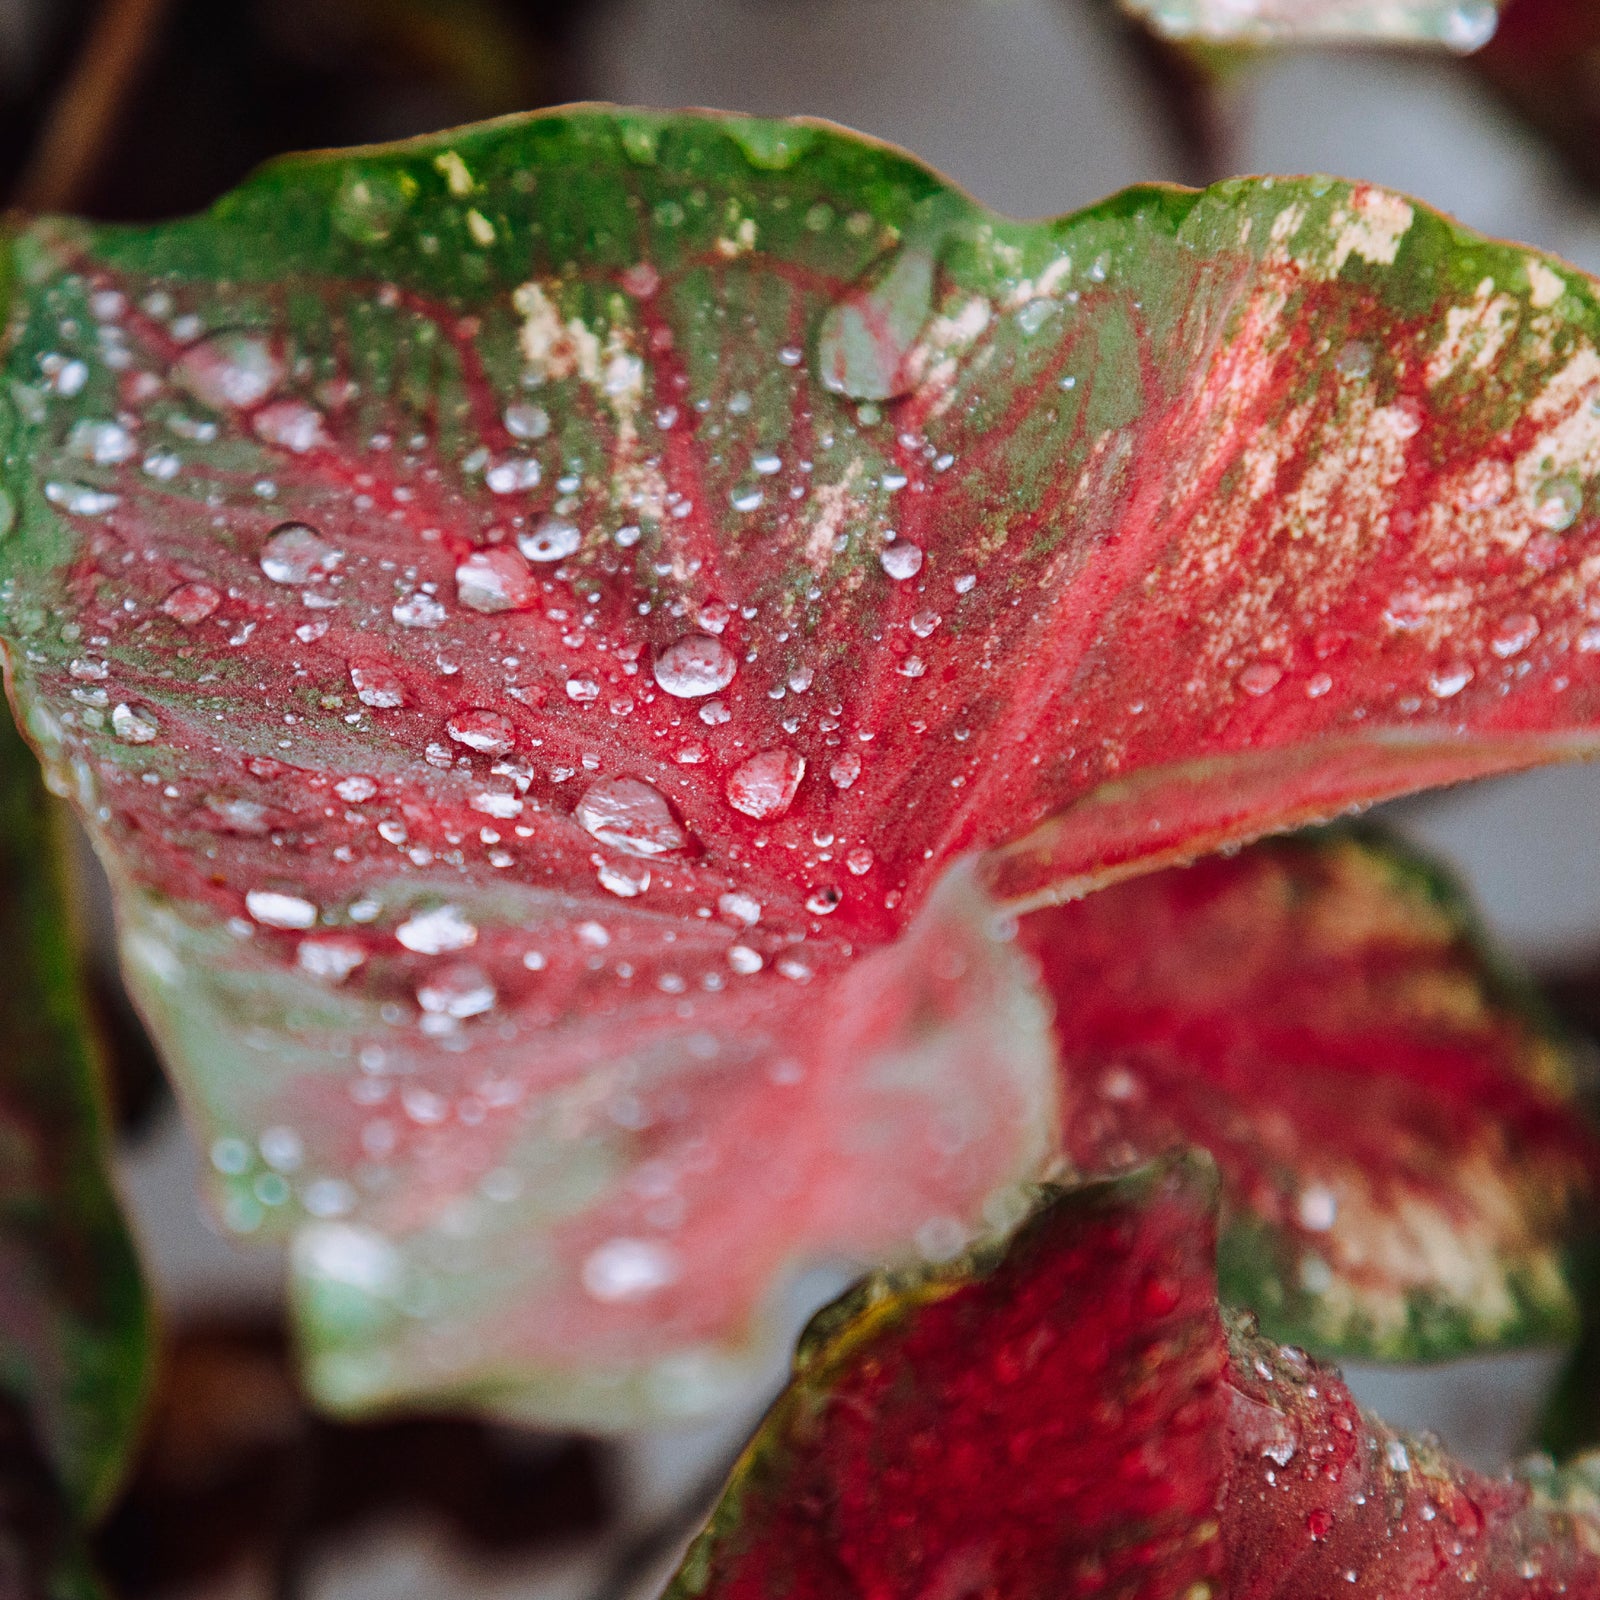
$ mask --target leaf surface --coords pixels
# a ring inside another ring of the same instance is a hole
[[[89,1031],[66,918],[61,849],[32,758],[6,716],[0,712],[0,945],[8,954],[0,989],[0,1387],[10,1399],[0,1427],[17,1432],[26,1418],[36,1437],[37,1472],[16,1454],[18,1482],[36,1480],[35,1493],[56,1479],[80,1514],[96,1512],[115,1488],[138,1421],[147,1375],[149,1318],[137,1260],[108,1177],[109,1153],[98,1051]]]
[[[1549,1596],[1584,1593],[1600,1580],[1600,1505],[1586,1471],[1493,1481],[1456,1465],[1435,1445],[1401,1437],[1358,1409],[1336,1371],[1264,1339],[1214,1302],[1214,1180],[1204,1159],[1178,1156],[1126,1177],[1062,1194],[1045,1204],[1005,1250],[914,1276],[872,1278],[817,1319],[797,1356],[795,1377],[762,1426],[668,1592],[676,1600],[870,1594],[885,1599],[980,1593],[998,1600],[1069,1593],[1170,1600],[1216,1593],[1247,1600],[1305,1600],[1328,1596]]]
[[[1199,1144],[1215,1156],[1224,1180],[1223,1293],[1258,1313],[1274,1335],[1311,1348],[1382,1359],[1436,1359],[1495,1344],[1562,1341],[1577,1328],[1566,1253],[1594,1209],[1600,1153],[1577,1104],[1574,1064],[1524,989],[1485,952],[1466,902],[1438,870],[1372,835],[1338,831],[1256,844],[1241,854],[1135,880],[1024,920],[1022,932],[1053,996],[1061,1062],[1063,1151],[1077,1170],[1096,1174],[1147,1159],[1175,1144]]]
[[[1241,6],[1237,0],[1120,0],[1124,10],[1163,37],[1206,44],[1391,43],[1444,46],[1463,53],[1477,50],[1492,37],[1497,23],[1498,0],[1254,0]]]
[[[736,1374],[749,1321],[795,1261],[944,1248],[1008,1214],[1006,1191],[1048,1157],[1058,1124],[1052,1041],[1030,970],[994,918],[1390,793],[1590,751],[1600,711],[1590,599],[1600,384],[1592,287],[1570,268],[1478,239],[1391,193],[1319,180],[1132,192],[1060,222],[1007,223],[903,156],[828,127],[577,108],[389,148],[277,163],[201,219],[130,231],[43,220],[15,239],[2,444],[8,513],[0,623],[29,727],[112,868],[131,977],[213,1153],[221,1214],[235,1229],[292,1232],[314,1383],[346,1406],[430,1392],[571,1420],[701,1406]]]

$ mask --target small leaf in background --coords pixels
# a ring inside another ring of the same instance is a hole
[[[1390,43],[1443,46],[1462,53],[1475,51],[1489,41],[1495,31],[1500,0],[1246,0],[1120,0],[1124,10],[1166,38],[1209,44]]]
[[[1359,802],[1600,747],[1600,635],[1585,595],[1600,536],[1600,317],[1588,279],[1523,249],[1486,242],[1391,192],[1317,178],[1133,191],[1058,223],[1008,223],[897,152],[822,126],[585,108],[269,168],[203,218],[133,231],[42,220],[16,236],[0,453],[15,526],[0,547],[0,626],[30,727],[112,869],[129,971],[213,1163],[218,1211],[235,1231],[291,1235],[311,1379],[325,1402],[352,1408],[426,1394],[582,1423],[702,1409],[744,1377],[781,1282],[803,1260],[945,1254],[1010,1217],[1016,1182],[1042,1170],[1058,1138],[1053,1038],[1006,917]]]
[[[1055,1028],[1061,1059],[1063,1149],[1076,1170],[1099,1174],[1187,1142],[1210,1150],[1224,1175],[1223,1292],[1258,1313],[1272,1334],[1323,1351],[1393,1360],[1435,1359],[1499,1344],[1563,1341],[1577,1325],[1565,1254],[1592,1218],[1600,1176],[1600,1146],[1577,1104],[1574,1064],[1527,994],[1485,953],[1466,902],[1437,869],[1368,834],[1341,830],[1254,845],[1238,855],[1135,880],[1023,921],[1022,933],[1056,999]]]
[[[108,1177],[109,1149],[98,1052],[89,1036],[67,920],[64,847],[30,753],[0,710],[0,946],[7,954],[0,985],[0,1431],[0,1592],[22,1561],[21,1594],[50,1592],[41,1573],[78,1560],[69,1553],[72,1519],[103,1510],[121,1475],[146,1387],[149,1321],[138,1265]],[[88,1580],[67,1575],[63,1593]]]
[[[1276,1600],[1463,1595],[1548,1597],[1589,1592],[1600,1579],[1600,1471],[1491,1480],[1452,1463],[1434,1443],[1399,1436],[1360,1410],[1336,1372],[1264,1339],[1214,1301],[1215,1183],[1204,1158],[1174,1157],[1125,1177],[1058,1195],[1025,1224],[1005,1251],[911,1276],[872,1278],[819,1316],[801,1347],[793,1381],[768,1415],[668,1592],[676,1600],[719,1600],[871,1594],[881,1600],[979,1593],[999,1599],[1057,1593]]]

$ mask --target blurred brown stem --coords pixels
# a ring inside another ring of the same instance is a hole
[[[81,205],[164,19],[169,0],[104,0],[79,54],[48,115],[11,201],[24,212],[69,210]]]

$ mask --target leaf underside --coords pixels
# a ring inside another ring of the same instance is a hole
[[[1591,751],[1600,711],[1590,588],[1600,428],[1596,306],[1588,280],[1556,262],[1477,238],[1393,194],[1321,179],[1136,190],[1054,223],[1000,220],[903,155],[824,126],[576,108],[393,147],[275,163],[201,219],[133,231],[43,220],[15,237],[1,432],[0,630],[28,728],[112,871],[130,976],[213,1154],[219,1212],[235,1230],[292,1233],[312,1382],[348,1407],[429,1393],[585,1422],[700,1406],[738,1376],[750,1320],[798,1260],[941,1250],[1012,1214],[1007,1195],[1051,1155],[1060,1122],[1048,1015],[995,909],[1021,910],[1382,795]]]
[[[1224,1179],[1223,1291],[1229,1302],[1254,1309],[1273,1336],[1314,1349],[1379,1359],[1436,1359],[1497,1345],[1561,1341],[1577,1330],[1565,1255],[1593,1212],[1600,1162],[1593,1134],[1577,1107],[1574,1066],[1527,993],[1486,954],[1465,903],[1439,871],[1371,833],[1342,829],[1257,844],[1238,855],[1142,878],[1023,920],[1021,933],[1053,996],[1060,1065],[1062,1150],[1078,1172],[1103,1174],[1186,1143],[1210,1150]]]
[[[1005,1250],[915,1275],[872,1278],[817,1319],[797,1358],[795,1376],[739,1463],[720,1503],[667,1593],[676,1600],[757,1600],[761,1597],[983,1595],[994,1600],[1061,1593],[1177,1600],[1215,1594],[1239,1600],[1325,1600],[1325,1596],[1550,1596],[1588,1593],[1600,1579],[1600,1500],[1588,1471],[1491,1480],[1453,1464],[1435,1444],[1401,1437],[1359,1410],[1336,1371],[1265,1339],[1214,1301],[1215,1182],[1204,1158],[1180,1157],[1048,1201]]]

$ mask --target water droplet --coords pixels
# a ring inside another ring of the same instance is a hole
[[[250,914],[258,923],[278,929],[303,930],[315,925],[318,915],[316,904],[297,896],[273,891],[250,891],[246,896],[246,907]]]
[[[392,169],[355,169],[345,171],[333,204],[332,218],[335,229],[353,242],[366,245],[379,244],[388,240],[404,217],[416,192],[416,183],[409,173]]]
[[[1540,626],[1536,618],[1526,613],[1515,613],[1502,618],[1489,638],[1490,648],[1497,657],[1507,659],[1521,653],[1536,639],[1540,631]]]
[[[80,459],[102,465],[117,465],[129,460],[135,453],[135,442],[128,430],[114,421],[81,419],[72,425],[67,441],[67,451]]]
[[[1475,675],[1471,666],[1463,662],[1432,672],[1428,679],[1429,692],[1439,699],[1451,698],[1467,686]]]
[[[732,970],[741,975],[751,975],[761,970],[764,963],[760,954],[751,947],[736,943],[727,951],[727,961]]]
[[[734,490],[730,495],[730,503],[734,509],[743,513],[753,512],[762,505],[764,498],[762,490],[753,486],[746,486]]]
[[[1273,663],[1258,661],[1245,668],[1239,675],[1239,685],[1250,695],[1260,697],[1270,693],[1282,679],[1282,669]]]
[[[648,889],[651,881],[651,870],[641,862],[634,860],[616,862],[601,860],[597,866],[597,879],[603,889],[622,898],[632,898],[642,894]]]
[[[786,746],[763,751],[746,760],[730,774],[725,789],[729,804],[743,814],[761,821],[781,816],[790,808],[804,775],[806,764],[803,757]]]
[[[874,859],[873,851],[863,846],[851,848],[844,859],[847,868],[853,875],[862,876],[871,869]]]
[[[719,896],[717,903],[719,912],[725,917],[746,926],[752,926],[760,920],[763,909],[761,902],[751,895],[741,891],[728,891]]]
[[[693,634],[680,639],[657,657],[652,669],[656,682],[665,692],[679,698],[694,698],[717,693],[731,682],[737,670],[737,663],[731,651],[716,638],[702,634]]]
[[[835,759],[829,766],[829,776],[834,785],[842,790],[848,790],[858,779],[862,769],[862,759],[857,752],[847,751]]]
[[[392,709],[405,705],[405,694],[402,680],[393,670],[380,664],[352,664],[348,670],[351,682],[363,704],[376,709]]]
[[[268,338],[260,334],[241,331],[223,331],[203,339],[186,349],[173,367],[174,380],[195,398],[213,409],[247,409],[262,402],[282,380],[284,369]]]
[[[429,630],[441,628],[449,617],[444,605],[432,596],[421,592],[415,592],[393,606],[392,615],[395,622],[404,627]]]
[[[688,840],[675,818],[666,798],[652,785],[638,778],[624,777],[601,780],[587,789],[573,814],[581,827],[600,842],[638,857],[654,857],[682,849]]]
[[[343,559],[341,552],[331,545],[309,524],[289,521],[274,528],[264,543],[259,556],[260,570],[275,584],[300,585],[315,581],[335,570]]]
[[[73,480],[47,482],[44,487],[45,496],[48,501],[73,515],[86,516],[101,516],[115,509],[120,503],[120,496],[113,492],[101,490],[91,485]]]
[[[1353,378],[1364,378],[1370,375],[1374,362],[1374,350],[1370,344],[1359,340],[1351,340],[1342,346],[1335,359],[1335,366],[1342,375]]]
[[[455,570],[459,602],[473,610],[485,614],[526,608],[534,604],[538,596],[538,584],[521,555],[506,546],[472,552]]]
[[[148,712],[137,710],[125,703],[120,703],[113,709],[111,721],[114,733],[126,742],[137,744],[146,744],[155,740],[159,733],[159,724]]]
[[[884,571],[893,579],[902,581],[915,577],[923,567],[924,555],[920,547],[902,540],[897,540],[883,547],[880,553],[880,563]]]
[[[515,729],[510,719],[500,713],[482,708],[468,708],[451,717],[447,723],[447,733],[452,740],[478,752],[497,756],[508,754],[515,746]]]
[[[828,886],[811,893],[805,902],[806,909],[814,915],[828,915],[837,909],[843,898],[842,891],[833,886]]]
[[[517,545],[527,560],[545,563],[556,562],[574,554],[580,547],[582,540],[581,532],[572,522],[556,517],[546,517],[531,531],[518,535]]]
[[[826,312],[818,333],[817,362],[823,386],[839,394],[862,401],[887,400],[904,393],[912,386],[909,357],[932,309],[934,258],[926,250],[902,248],[884,268],[875,268],[864,283],[852,288]]]
[[[462,1019],[486,1013],[495,1007],[497,996],[493,984],[479,968],[467,963],[455,963],[431,974],[418,985],[416,995],[420,1008],[431,1015]]]
[[[286,449],[296,454],[304,454],[328,444],[322,413],[302,401],[285,399],[271,403],[260,409],[252,419],[252,431],[265,442]]]
[[[541,470],[538,461],[525,457],[507,457],[490,466],[484,476],[485,484],[493,494],[506,495],[535,488],[541,480]]]
[[[296,958],[299,967],[313,977],[336,983],[341,982],[365,961],[365,952],[359,941],[336,935],[330,937],[305,939],[298,947]]]
[[[543,407],[530,402],[518,401],[508,406],[503,415],[504,423],[509,433],[520,440],[533,441],[545,437],[550,431],[550,418]]]
[[[1311,1537],[1315,1541],[1320,1541],[1330,1532],[1334,1524],[1334,1518],[1331,1512],[1318,1508],[1309,1513],[1306,1518],[1306,1525]]]
[[[740,149],[751,166],[764,171],[780,171],[791,167],[815,142],[817,135],[816,127],[787,122],[747,119],[731,119],[723,124],[724,130]]]
[[[1302,1226],[1310,1231],[1325,1232],[1331,1229],[1336,1221],[1338,1208],[1337,1198],[1331,1190],[1320,1184],[1311,1184],[1301,1191],[1297,1204],[1297,1215]]]
[[[931,636],[943,620],[939,613],[930,609],[923,609],[912,616],[909,626],[917,637],[925,639]]]
[[[412,916],[396,928],[395,935],[398,942],[407,949],[420,954],[433,955],[453,952],[467,948],[476,942],[479,930],[453,905],[446,904]]]
[[[580,704],[589,704],[594,702],[600,694],[600,684],[592,678],[581,676],[575,676],[566,680],[565,689],[569,699]]]
[[[1447,47],[1462,54],[1471,54],[1486,45],[1494,35],[1498,22],[1498,11],[1495,0],[1460,0],[1445,16],[1441,36]]]
[[[669,1285],[677,1279],[679,1270],[676,1258],[668,1248],[656,1242],[620,1236],[607,1241],[588,1255],[581,1268],[581,1280],[586,1291],[597,1300],[612,1303],[638,1299]]]
[[[170,592],[162,602],[162,612],[186,626],[193,626],[203,621],[215,612],[221,602],[222,597],[219,591],[207,584],[194,583],[181,585]]]
[[[1407,1472],[1410,1468],[1409,1454],[1405,1443],[1397,1438],[1386,1442],[1385,1455],[1387,1464],[1393,1472]]]
[[[1562,476],[1546,480],[1535,490],[1533,512],[1535,521],[1550,532],[1563,532],[1571,528],[1578,518],[1583,506],[1583,493],[1580,485],[1572,476]]]

